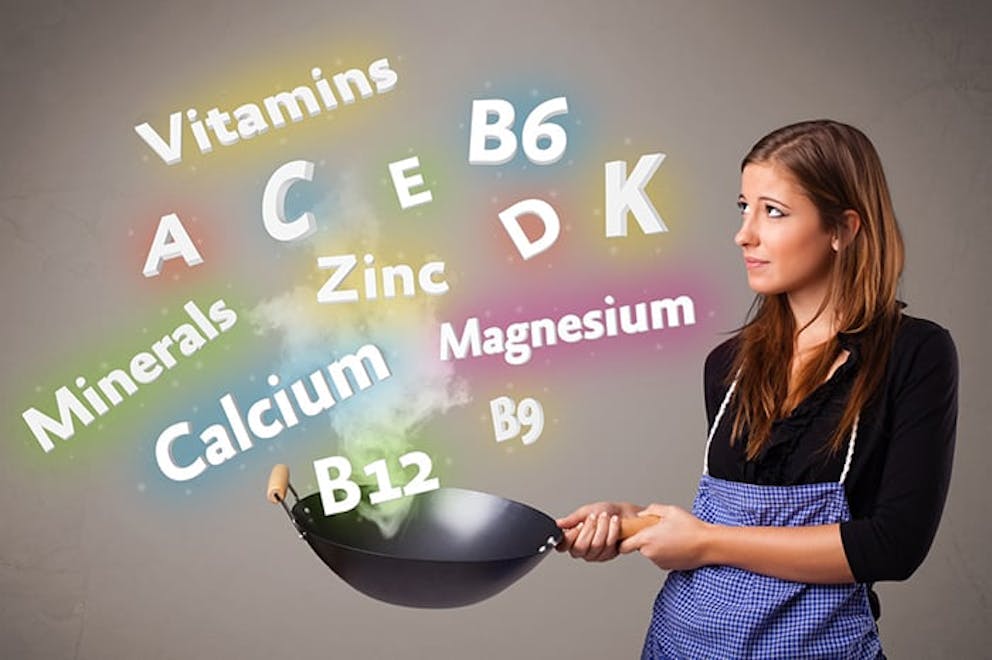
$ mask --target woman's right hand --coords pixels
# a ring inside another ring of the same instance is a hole
[[[563,539],[555,548],[561,552],[568,551],[573,557],[593,561],[604,561],[617,557],[620,528],[620,518],[636,516],[644,507],[626,502],[599,502],[583,506],[566,516],[555,521],[564,532]]]

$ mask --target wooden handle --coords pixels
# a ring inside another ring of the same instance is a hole
[[[283,464],[276,464],[273,468],[270,474],[267,490],[267,498],[270,503],[278,503],[285,500],[289,479],[289,469],[287,465]]]
[[[661,519],[657,516],[651,515],[640,517],[620,518],[620,539],[625,539],[647,527],[657,523]]]

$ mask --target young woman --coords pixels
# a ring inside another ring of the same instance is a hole
[[[757,293],[747,324],[708,354],[703,372],[709,427],[700,483],[691,513],[672,505],[602,502],[586,505],[557,522],[566,534],[558,549],[592,562],[638,551],[669,574],[655,602],[642,658],[818,657],[883,658],[876,622],[881,611],[871,584],[881,580],[906,580],[923,561],[936,533],[949,484],[956,429],[958,368],[956,349],[948,330],[931,321],[905,314],[895,292],[903,267],[903,244],[878,154],[860,130],[834,121],[820,120],[788,125],[762,138],[743,159],[740,197],[741,226],[734,240],[741,249],[750,287]],[[621,541],[621,518],[655,516],[659,520]]]

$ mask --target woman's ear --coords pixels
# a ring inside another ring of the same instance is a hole
[[[851,209],[847,209],[843,214],[839,229],[839,234],[834,236],[831,243],[832,247],[835,252],[839,251],[842,247],[846,247],[854,238],[860,229],[861,220],[859,213]]]

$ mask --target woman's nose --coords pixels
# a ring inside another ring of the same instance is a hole
[[[742,216],[742,222],[740,228],[734,237],[734,241],[739,247],[743,247],[755,244],[756,240],[756,235],[753,229],[752,224],[747,215]]]

